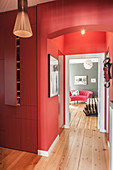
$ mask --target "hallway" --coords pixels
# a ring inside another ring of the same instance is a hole
[[[11,169],[11,170],[15,169],[38,170],[108,170],[108,162],[109,164],[108,155],[108,148],[107,146],[105,134],[101,133],[97,130],[97,117],[86,117],[84,113],[83,112],[84,104],[76,104],[72,106],[71,110],[72,116],[71,118],[70,129],[64,129],[64,130],[61,135],[59,140],[49,157],[49,158],[37,156],[37,155],[30,153],[13,150],[9,149],[5,149],[1,148],[0,157],[0,169]],[[75,107],[76,109],[73,108]]]

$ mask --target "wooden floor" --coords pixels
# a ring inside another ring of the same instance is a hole
[[[101,133],[97,130],[97,117],[86,117],[84,113],[83,112],[84,104],[74,104],[76,105],[71,105],[70,109],[71,113],[70,125],[70,129],[64,129],[60,136],[60,138],[51,154],[50,154],[49,158],[43,157],[41,157],[35,154],[18,151],[12,150],[10,149],[0,148],[0,169],[18,170],[22,169],[27,170],[33,170],[31,169],[38,170],[108,170],[108,164],[109,160],[108,155],[108,149],[105,134]]]

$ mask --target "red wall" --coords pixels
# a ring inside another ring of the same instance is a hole
[[[64,36],[64,53],[67,54],[75,54],[96,53],[105,52],[106,48],[106,33],[104,32],[90,31],[86,31],[85,35],[81,35],[81,33],[79,32],[71,33]]]
[[[106,50],[109,50],[109,54],[111,61],[112,65],[111,69],[111,73],[112,77],[113,77],[113,33],[109,32],[107,33],[106,34]],[[109,123],[108,122],[109,127],[108,125],[108,130],[110,133],[110,101],[113,100],[113,78],[110,80],[109,96],[109,113],[108,118],[109,120],[108,121]],[[108,140],[109,138],[109,133],[108,134]]]
[[[59,37],[53,39],[49,39],[48,37],[47,42],[47,52],[51,54],[52,55],[56,55],[54,56],[58,57],[58,50],[60,50],[63,54],[64,52],[64,34],[63,36],[59,36]]]
[[[47,138],[48,147],[47,149],[49,148],[56,137],[59,133],[59,121],[58,117],[59,119],[58,112],[58,96],[56,97],[48,98],[47,103],[47,114],[48,112],[47,121],[47,136],[48,140]],[[48,39],[47,42],[47,53],[52,55],[57,58],[58,58],[58,50],[60,50],[63,54],[64,50],[64,36],[60,36],[60,37],[53,39]],[[52,104],[55,107],[51,107]]]
[[[47,113],[49,113],[47,119],[47,127],[48,137],[47,135],[48,139],[47,142],[48,144],[48,148],[46,149],[48,149],[56,137],[59,133],[59,121],[58,117],[59,119],[58,112],[58,96],[56,97],[48,98],[47,103]],[[58,50],[62,51],[63,53],[64,49],[64,36],[62,36],[57,38],[50,40],[52,39],[48,39],[47,44],[47,53],[52,55],[56,57],[57,59],[58,57]],[[51,104],[55,106],[53,107],[51,107]]]
[[[54,38],[57,36],[70,33],[73,32],[80,31],[82,27],[83,28],[87,30],[98,31],[105,31],[112,30],[113,26],[113,2],[109,1],[98,1],[92,0],[94,1],[86,0],[88,1],[79,0],[81,1],[69,0],[58,0],[55,2],[48,3],[42,4],[37,6],[37,22],[38,20],[37,29],[37,39],[38,43],[37,47],[38,51],[38,62],[37,60],[38,68],[38,92],[39,90],[38,99],[38,109],[39,119],[38,123],[39,145],[38,144],[39,149],[44,150],[48,150],[51,143],[50,143],[55,137],[56,132],[58,128],[57,125],[56,120],[52,120],[53,119],[48,118],[48,116],[53,116],[53,112],[49,112],[48,107],[52,110],[56,107],[57,103],[57,97],[53,99],[55,100],[50,101],[48,97],[48,63],[47,38],[49,37]],[[50,140],[48,142],[48,137],[50,133],[47,128],[47,127],[51,120],[51,124],[56,124],[55,129],[51,129],[50,128],[51,132]],[[101,48],[100,52],[105,52],[103,42]],[[96,52],[97,50],[99,53],[99,47],[96,47],[95,49],[90,51]],[[95,42],[97,42],[95,38],[94,36]],[[99,39],[100,43],[99,41],[99,46],[101,41]],[[104,36],[102,36],[103,38],[104,40]]]

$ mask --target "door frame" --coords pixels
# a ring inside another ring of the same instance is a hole
[[[100,131],[101,132],[106,132],[104,122],[105,122],[104,118],[105,119],[104,109],[105,99],[104,100],[105,96],[104,83],[104,78],[103,65],[103,61],[105,57],[105,53],[90,53],[92,54],[87,54],[71,55],[66,55],[65,58],[65,123],[64,128],[69,128],[69,61],[72,59],[81,59],[85,58],[83,59],[94,58],[98,58],[99,62],[98,63],[98,128]]]
[[[108,130],[109,118],[108,119],[109,112],[109,88],[106,88],[106,131],[108,134]]]
[[[62,78],[62,83],[60,83],[60,70],[59,71],[59,87],[58,98],[59,110],[59,114],[62,114],[63,115],[63,119],[62,117],[63,122],[62,126],[59,126],[59,133],[60,135],[63,130],[64,124],[64,113],[65,107],[64,109],[65,105],[65,102],[64,97],[65,93],[64,89],[65,85],[64,78],[64,63],[65,65],[64,58],[64,54],[59,50],[58,49],[58,54],[59,66],[59,70],[60,68],[60,58],[59,57],[62,57],[62,61],[61,59],[62,63],[62,76],[63,80]],[[64,87],[62,88],[63,92],[62,94],[63,100],[59,99],[61,98],[60,93],[60,85],[61,85]],[[61,110],[60,110],[62,107],[62,113],[60,112]]]

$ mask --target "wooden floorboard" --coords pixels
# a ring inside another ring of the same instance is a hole
[[[93,117],[87,116],[83,113],[83,109],[85,105],[86,104],[73,104],[75,105],[70,105],[70,115],[71,113],[70,122],[70,128],[68,129],[64,129],[60,136],[59,140],[48,158],[44,157],[41,157],[37,155],[32,153],[24,152],[19,151],[5,148],[0,148],[0,170],[21,170],[19,169],[28,170],[108,170],[109,168],[109,154],[108,150],[107,141],[104,133],[100,133],[97,128],[98,126],[98,119],[97,117]]]
[[[78,169],[81,170],[86,168],[87,170],[91,170],[92,168],[92,131],[88,130],[90,129],[85,129],[83,143],[81,150],[80,160],[79,167]]]

